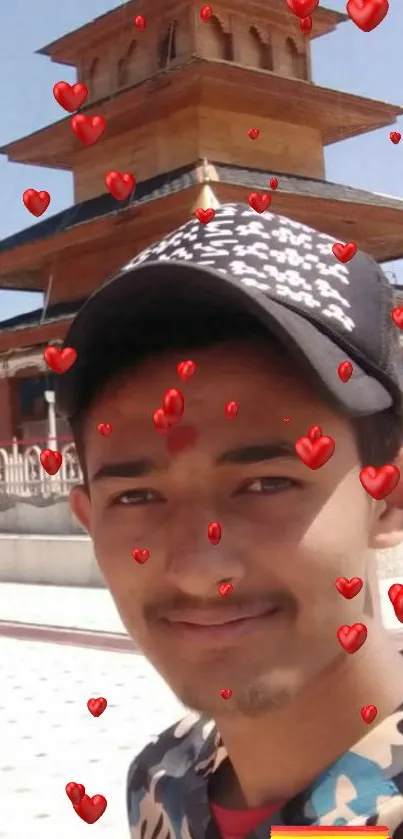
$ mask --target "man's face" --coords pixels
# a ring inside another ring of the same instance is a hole
[[[85,490],[73,490],[72,507],[91,533],[97,559],[129,633],[184,704],[216,716],[223,713],[254,714],[285,705],[314,678],[346,655],[335,638],[338,626],[364,620],[362,593],[350,604],[335,590],[336,577],[365,577],[375,507],[360,485],[357,449],[349,423],[326,407],[303,380],[297,368],[279,352],[242,346],[222,347],[149,361],[120,381],[112,383],[89,411],[83,434],[90,493],[88,501]],[[334,456],[321,468],[312,471],[292,453],[295,441],[316,424],[337,442]],[[163,437],[153,426],[152,413],[161,405],[164,391],[177,386],[185,396],[185,415],[175,431]],[[175,365],[189,356],[198,364],[196,374],[184,384],[178,379]],[[221,542],[213,546],[208,539],[208,525],[216,520],[222,526]],[[267,449],[284,441],[290,443],[290,454],[270,458]],[[151,557],[142,565],[132,559],[133,548],[148,549]],[[239,403],[239,414],[229,421],[224,406],[234,400]],[[230,580],[234,591],[223,598],[217,589],[222,581]],[[103,437],[96,428],[100,421],[114,426],[110,437]],[[117,474],[97,479],[95,474],[107,464]],[[234,691],[230,701],[224,702],[219,693],[224,688]],[[177,437],[186,426],[185,443]]]

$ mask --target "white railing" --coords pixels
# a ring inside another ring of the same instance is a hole
[[[11,443],[5,444],[0,443],[0,497],[11,496],[23,498],[36,497],[50,498],[52,496],[67,496],[72,486],[83,479],[79,465],[75,447],[71,437],[58,438],[52,441],[42,439],[18,441],[15,437]],[[60,451],[63,458],[61,467],[58,473],[53,476],[48,475],[42,465],[40,459],[41,452],[47,448]]]

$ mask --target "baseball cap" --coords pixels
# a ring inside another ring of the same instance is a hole
[[[56,402],[59,413],[71,419],[85,406],[95,367],[120,344],[128,332],[142,354],[164,318],[171,318],[180,331],[181,317],[209,317],[211,313],[243,312],[256,320],[296,362],[297,369],[304,369],[327,399],[344,413],[353,416],[369,415],[390,408],[401,414],[403,381],[399,332],[390,315],[394,305],[392,287],[374,259],[360,251],[347,263],[339,262],[332,250],[334,239],[305,225],[271,212],[259,214],[244,204],[225,204],[216,209],[214,219],[205,224],[194,218],[135,257],[88,298],[72,322],[64,341],[64,347],[73,347],[78,354],[74,365],[57,379]],[[353,375],[346,384],[339,378],[338,367],[344,360],[353,363]]]

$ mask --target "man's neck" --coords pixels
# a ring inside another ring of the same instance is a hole
[[[371,704],[376,705],[378,712],[374,727],[392,713],[403,702],[402,687],[403,663],[393,650],[383,631],[371,635],[362,649],[356,654],[341,658],[339,664],[320,677],[299,695],[294,704],[283,710],[257,718],[242,717],[217,719],[217,724],[230,758],[230,766],[223,766],[212,779],[211,796],[214,802],[229,808],[258,807],[275,802],[286,802],[310,785],[316,777],[372,730],[361,718],[361,707]]]

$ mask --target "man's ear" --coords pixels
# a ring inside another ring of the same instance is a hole
[[[69,496],[69,502],[70,508],[73,514],[85,530],[90,534],[91,506],[89,495],[87,489],[82,485],[73,486]]]
[[[395,547],[403,542],[403,447],[394,462],[400,471],[401,476],[397,486],[384,501],[376,502],[376,507],[371,536],[371,542],[370,547],[376,550],[382,550]]]

